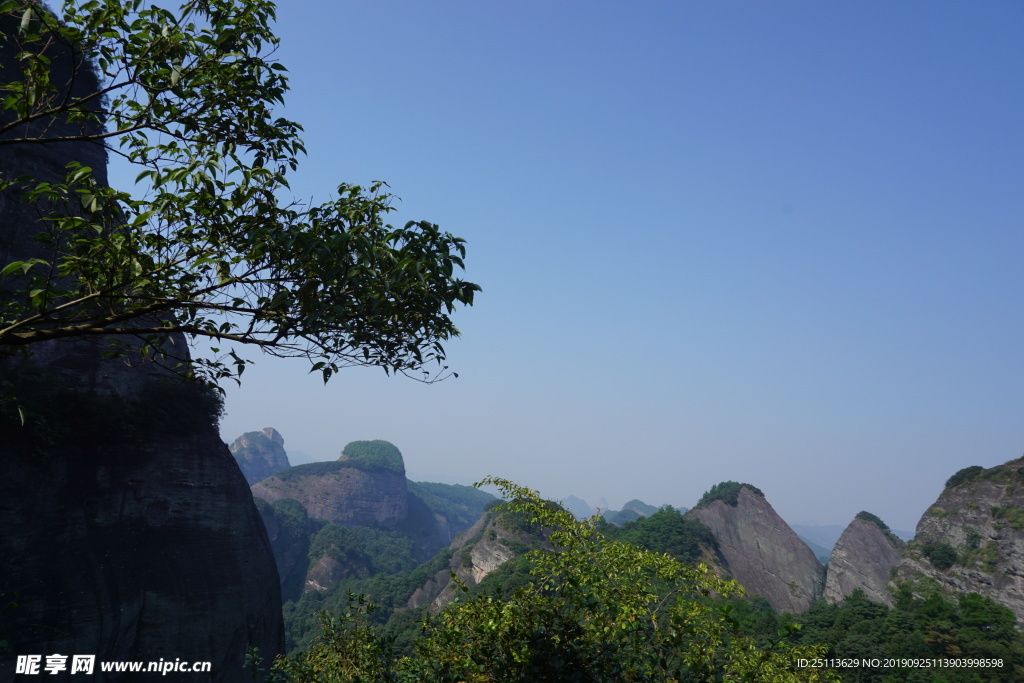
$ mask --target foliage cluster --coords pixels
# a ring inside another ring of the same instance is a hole
[[[431,381],[446,375],[444,342],[460,334],[450,316],[458,305],[471,305],[478,286],[456,277],[465,256],[464,241],[427,222],[409,222],[401,229],[384,223],[393,202],[383,183],[338,186],[336,199],[314,206],[288,199],[288,177],[304,152],[300,124],[275,116],[288,89],[286,69],[272,58],[279,42],[270,29],[276,10],[272,0],[186,0],[174,10],[137,0],[64,2],[57,14],[37,0],[0,0],[4,54],[18,60],[0,79],[0,145],[27,148],[74,142],[121,156],[138,169],[137,194],[104,186],[100,171],[71,158],[62,177],[10,176],[18,170],[3,168],[0,190],[42,215],[32,255],[0,264],[0,356],[50,340],[85,336],[124,339],[124,346],[187,373],[198,369],[212,379],[240,376],[246,364],[233,347],[307,359],[326,381],[343,366],[369,365]],[[213,343],[213,356],[188,362],[168,341],[180,335]],[[76,87],[96,74],[102,79],[95,87]]]
[[[732,481],[726,481],[715,485],[705,492],[695,507],[703,507],[717,500],[721,500],[729,505],[734,507],[737,505],[739,492],[741,488],[746,488],[763,498],[764,494],[760,489],[749,484]]]
[[[325,612],[335,615],[344,614],[349,607],[348,600],[349,593],[371,597],[377,608],[366,617],[380,632],[396,635],[406,644],[419,632],[418,622],[426,616],[425,608],[417,610],[405,610],[407,603],[414,591],[448,566],[453,552],[445,548],[429,561],[412,569],[393,574],[376,574],[364,577],[352,576],[342,579],[324,591],[312,591],[304,593],[297,600],[285,603],[283,611],[285,620],[287,649],[293,653],[310,645],[319,630],[319,614]]]
[[[1001,466],[988,469],[980,466],[972,466],[961,469],[947,480],[944,488],[949,489],[975,481],[991,481],[1011,485],[1016,485],[1024,483],[1024,468],[1017,466],[1024,458],[1019,458],[1010,461]]]
[[[692,563],[697,561],[706,553],[715,554],[718,549],[718,543],[712,532],[698,519],[686,517],[678,511],[669,506],[656,511],[648,517],[643,517],[625,524],[621,528],[608,525],[598,526],[602,533],[609,539],[633,544],[653,552],[667,554],[684,563]]]
[[[958,556],[959,561],[965,568],[971,568],[976,566],[986,573],[994,573],[1001,558],[998,543],[993,540],[987,540],[982,544],[983,535],[975,529],[968,526],[965,530],[965,542]]]
[[[869,601],[859,590],[839,604],[816,603],[808,612],[797,617],[786,615],[779,617],[779,622],[794,622],[802,628],[794,632],[795,643],[827,645],[829,658],[886,659],[988,658],[1004,660],[1003,667],[941,670],[918,668],[875,669],[864,667],[838,670],[843,681],[851,683],[954,683],[1007,682],[1024,680],[1024,641],[1016,627],[1013,613],[989,598],[973,593],[960,596],[958,600],[945,597],[937,590],[929,590],[919,597],[906,585],[897,590],[895,607],[891,608]]]
[[[921,547],[923,554],[936,569],[943,570],[947,570],[957,563],[959,558],[955,548],[945,541],[926,541]]]
[[[950,477],[945,484],[945,490],[971,482],[985,471],[984,467],[975,465],[963,468]]]

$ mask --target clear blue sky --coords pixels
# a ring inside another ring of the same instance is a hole
[[[468,240],[467,278],[484,287],[474,307],[456,314],[463,338],[450,346],[452,365],[462,377],[431,386],[365,369],[344,372],[325,387],[303,364],[259,357],[239,390],[229,386],[224,440],[267,425],[278,428],[292,453],[333,460],[348,440],[383,438],[402,449],[412,479],[467,483],[490,473],[511,478],[557,499],[572,494],[617,507],[629,499],[689,506],[710,486],[727,478],[756,484],[787,521],[843,525],[865,508],[897,528],[911,529],[950,475],[965,465],[996,465],[1024,453],[1024,5],[1018,2],[388,2],[370,2],[282,2],[278,10],[279,60],[290,70],[292,89],[282,114],[305,125],[309,155],[292,183],[297,197],[327,200],[337,183],[386,180],[402,201],[393,222],[427,219]]]

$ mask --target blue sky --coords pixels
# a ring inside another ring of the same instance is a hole
[[[467,483],[489,474],[512,478],[557,499],[572,494],[616,507],[630,499],[689,506],[711,485],[729,479],[754,483],[787,521],[843,525],[865,508],[897,528],[911,529],[951,474],[968,465],[994,466],[1024,453],[1024,378],[1022,306],[1024,287],[1024,6],[1016,2],[644,2],[322,2],[280,3],[278,59],[290,70],[292,88],[282,114],[303,124],[309,153],[291,185],[298,197],[326,201],[339,182],[387,181],[401,199],[393,222],[426,219],[468,240],[467,278],[483,286],[475,306],[455,316],[464,336],[448,349],[458,378],[429,386],[362,368],[341,373],[326,386],[301,363],[256,357],[239,390],[229,386],[223,437],[274,425],[294,458],[334,459],[349,440],[385,438],[402,449],[412,479]]]

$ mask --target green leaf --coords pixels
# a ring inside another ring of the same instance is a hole
[[[21,261],[14,261],[5,266],[1,272],[0,270],[0,275],[6,276],[11,274],[20,269],[24,272],[27,272],[31,265]]]

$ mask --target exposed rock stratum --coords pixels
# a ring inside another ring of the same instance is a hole
[[[767,500],[744,485],[739,491],[735,507],[720,499],[689,511],[686,516],[694,516],[710,528],[719,544],[719,550],[728,571],[750,594],[763,597],[778,611],[798,613],[806,610],[821,594],[824,577],[824,568],[810,549],[774,510]]]

